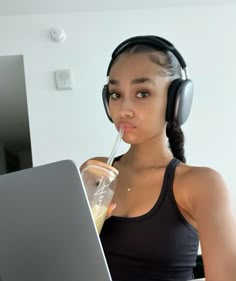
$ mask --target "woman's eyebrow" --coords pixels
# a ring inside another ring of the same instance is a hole
[[[139,77],[141,78],[136,78],[131,81],[131,84],[138,84],[145,83],[147,82],[152,84],[155,85],[155,84],[154,80],[151,79],[147,77]],[[114,79],[110,79],[108,83],[108,84],[113,85],[119,85],[120,83],[119,81]]]
[[[147,82],[153,84],[155,84],[154,80],[150,79],[152,78],[144,77],[139,77],[141,78],[137,78],[133,79],[131,83],[134,84],[146,83]]]
[[[108,84],[115,85],[119,85],[120,84],[118,80],[112,79],[111,78],[108,82]]]

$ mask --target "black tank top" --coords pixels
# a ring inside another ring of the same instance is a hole
[[[157,201],[151,210],[146,214],[136,217],[130,218],[113,216],[106,220],[102,229],[100,236],[104,251],[113,280],[126,281],[136,281],[140,280],[145,281],[153,280],[158,281],[184,281],[193,279],[193,268],[196,264],[196,259],[198,251],[199,240],[197,231],[187,222],[178,209],[173,192],[173,184],[175,169],[180,161],[174,158],[168,165],[165,171],[164,179],[161,192]]]

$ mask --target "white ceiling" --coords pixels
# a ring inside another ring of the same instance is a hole
[[[66,13],[88,11],[97,11],[120,10],[125,10],[150,9],[162,7],[177,6],[185,6],[208,5],[215,5],[220,4],[235,3],[235,0],[144,0],[100,0],[67,0],[65,1],[51,0],[2,0],[0,2],[0,15],[10,15],[33,14]]]

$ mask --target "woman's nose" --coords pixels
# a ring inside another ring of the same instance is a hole
[[[130,118],[134,116],[134,106],[131,100],[127,98],[128,99],[124,99],[121,105],[120,110],[120,114],[122,118],[129,117],[130,117]]]

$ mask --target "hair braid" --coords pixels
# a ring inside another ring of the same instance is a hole
[[[167,136],[169,140],[169,142],[170,148],[175,158],[176,158],[185,163],[186,163],[186,159],[184,153],[185,153],[184,148],[184,136],[183,132],[181,128],[177,123],[173,122],[169,122],[167,123],[166,132]]]

